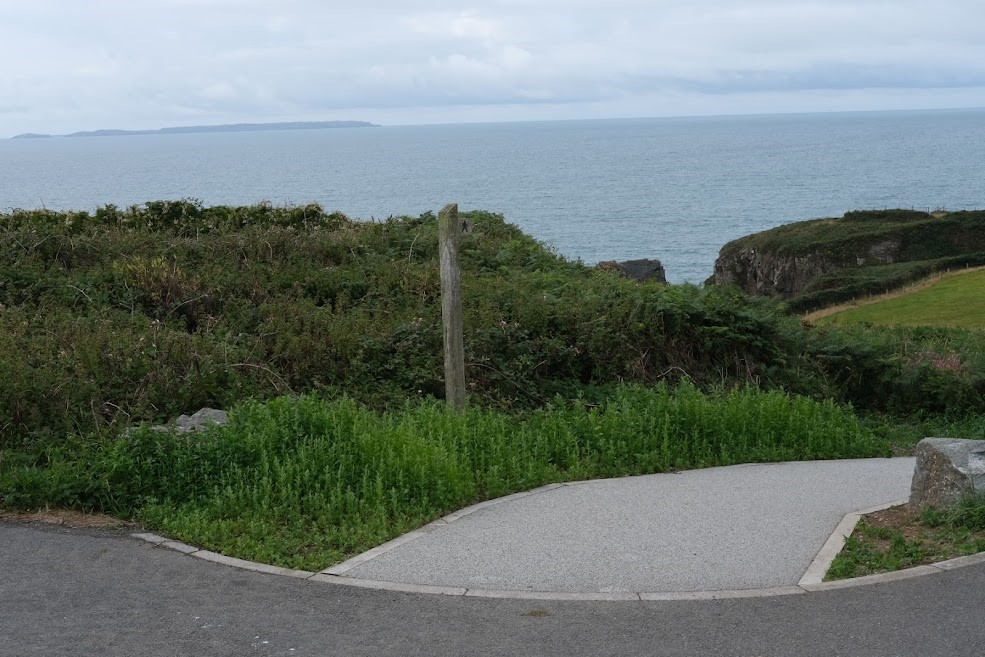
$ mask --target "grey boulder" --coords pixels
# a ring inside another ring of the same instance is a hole
[[[965,493],[985,492],[985,441],[944,438],[924,438],[918,445],[916,451],[916,463],[911,488],[910,505],[915,508],[945,508],[953,504]]]
[[[169,425],[151,425],[148,430],[162,432],[174,432],[180,434],[187,434],[203,430],[213,425],[224,425],[228,423],[228,417],[226,411],[205,407],[190,416],[182,414]],[[136,428],[132,427],[123,431],[122,436],[129,436]]]
[[[177,418],[175,422],[177,433],[184,433],[201,430],[212,424],[219,425],[225,425],[228,421],[228,417],[225,411],[205,407],[201,409],[192,415],[182,415]]]

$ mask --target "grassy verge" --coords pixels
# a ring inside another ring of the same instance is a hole
[[[967,496],[952,508],[944,510],[926,509],[922,511],[912,510],[905,506],[896,507],[871,514],[861,520],[830,567],[825,579],[834,580],[894,571],[985,551],[985,496]]]
[[[981,303],[985,295],[985,268],[943,277],[929,285],[925,285],[856,306],[824,310],[807,317],[808,321],[820,321],[835,324],[867,322],[880,325],[939,326],[977,329],[985,325],[985,304]]]
[[[598,407],[564,400],[521,416],[477,408],[458,416],[435,404],[419,404],[380,414],[348,400],[325,401],[311,396],[277,398],[267,403],[245,403],[233,409],[230,425],[191,437],[144,430],[113,440],[83,439],[0,453],[0,504],[26,509],[48,505],[95,509],[142,521],[149,527],[226,554],[295,568],[320,569],[468,504],[551,482],[637,474],[749,462],[862,457],[888,454],[887,444],[867,429],[845,407],[747,387],[708,395],[686,384],[673,390],[662,384],[654,388],[622,387]]]

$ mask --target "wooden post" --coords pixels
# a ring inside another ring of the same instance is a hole
[[[465,387],[463,321],[460,262],[459,255],[462,227],[459,217],[457,204],[449,204],[440,210],[438,218],[439,230],[440,275],[443,325],[444,361],[446,401],[450,407],[457,411],[465,410]]]

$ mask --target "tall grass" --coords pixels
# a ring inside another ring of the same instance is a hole
[[[687,384],[672,390],[661,384],[654,388],[620,387],[600,406],[563,400],[521,416],[474,408],[459,416],[434,403],[410,405],[401,410],[380,414],[346,399],[327,401],[311,396],[277,398],[267,403],[249,402],[234,408],[229,426],[190,437],[145,430],[115,440],[73,442],[35,452],[0,455],[0,503],[16,506],[66,505],[97,509],[139,519],[148,525],[191,542],[232,555],[293,567],[319,569],[471,503],[552,482],[628,475],[749,462],[874,456],[888,454],[887,444],[862,426],[846,407],[745,387],[709,395]]]
[[[985,493],[979,492],[964,493],[950,508],[938,509],[930,507],[924,509],[921,515],[921,519],[924,523],[933,528],[942,528],[957,533],[980,532],[985,531]]]

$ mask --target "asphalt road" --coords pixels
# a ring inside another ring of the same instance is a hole
[[[871,656],[971,657],[985,654],[985,564],[886,584],[771,598],[659,602],[567,602],[504,600],[409,594],[356,588],[248,572],[192,558],[136,540],[121,532],[64,529],[0,523],[0,656],[212,656],[285,655],[602,655]]]

